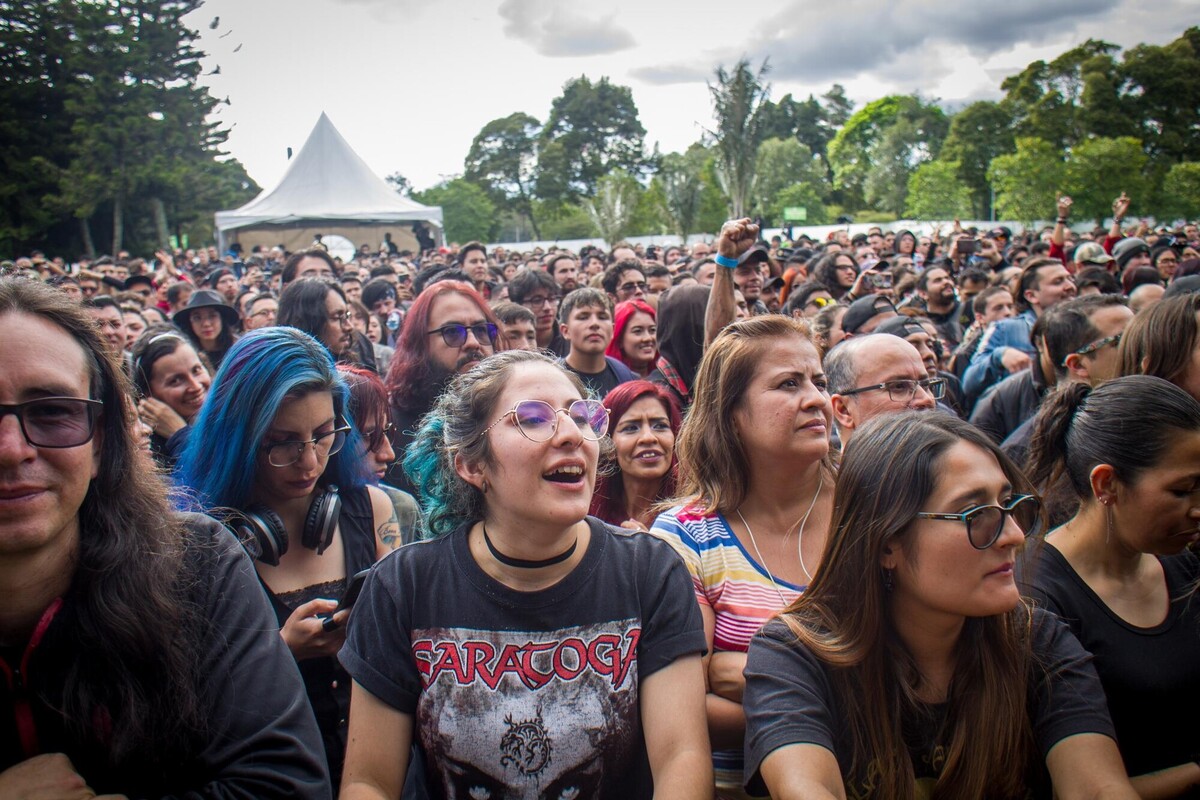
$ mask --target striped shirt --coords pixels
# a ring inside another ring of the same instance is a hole
[[[789,605],[807,588],[769,577],[767,571],[742,544],[720,513],[705,514],[693,507],[677,506],[660,515],[653,524],[651,532],[669,543],[684,561],[691,577],[698,603],[714,612],[715,624],[712,651],[746,652],[751,638],[764,624],[782,609],[781,600]],[[722,796],[744,797],[742,786],[743,755],[741,750],[718,750],[713,753],[717,787]]]

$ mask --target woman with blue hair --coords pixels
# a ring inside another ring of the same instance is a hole
[[[353,575],[370,567],[399,535],[393,507],[384,492],[367,485],[370,472],[362,457],[362,441],[348,412],[348,392],[327,349],[309,335],[286,326],[257,330],[240,339],[230,350],[216,376],[178,465],[178,480],[199,507],[227,520],[255,557],[257,572],[277,614],[282,636],[299,665],[323,738],[335,786],[339,779],[344,752],[350,681],[335,658],[343,643],[349,608],[338,605]]]

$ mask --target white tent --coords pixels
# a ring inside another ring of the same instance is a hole
[[[323,111],[302,148],[292,159],[279,183],[236,210],[216,212],[215,218],[220,250],[224,252],[229,243],[239,240],[247,252],[252,244],[270,245],[283,244],[290,250],[303,249],[319,234],[339,234],[356,243],[368,243],[376,250],[385,232],[390,232],[398,247],[415,249],[415,237],[408,231],[411,223],[427,223],[435,239],[441,239],[442,208],[423,205],[398,193],[370,169],[337,130]]]

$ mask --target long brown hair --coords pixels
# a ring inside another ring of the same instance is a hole
[[[735,427],[733,416],[765,353],[782,338],[796,337],[812,344],[808,326],[800,321],[779,315],[764,315],[736,322],[723,329],[706,351],[700,363],[692,393],[693,405],[681,429],[677,444],[680,494],[683,502],[697,506],[703,513],[728,512],[740,506],[748,493],[749,461]]]
[[[880,563],[885,545],[904,542],[912,521],[934,489],[945,452],[958,442],[968,442],[993,455],[1016,491],[1026,494],[1030,485],[1013,463],[973,425],[953,417],[908,412],[876,418],[855,433],[842,459],[835,491],[833,519],[821,565],[807,591],[781,615],[800,643],[826,663],[853,740],[853,754],[844,762],[846,776],[873,775],[875,796],[907,800],[914,797],[915,778],[904,737],[904,724],[920,718],[924,707],[917,695],[922,678],[915,662],[894,629]],[[1032,757],[1032,734],[1026,708],[1027,682],[1032,665],[1029,610],[1021,603],[1013,611],[996,616],[967,619],[956,647],[956,665],[949,689],[945,764],[934,790],[933,797],[1016,798],[1025,796],[1025,767]]]
[[[1181,296],[1164,299],[1134,316],[1123,333],[1119,348],[1122,376],[1144,374],[1162,378],[1178,385],[1185,374],[1200,335],[1200,326],[1197,322],[1197,314],[1200,310],[1200,294],[1191,293]]]

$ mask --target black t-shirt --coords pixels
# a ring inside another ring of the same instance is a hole
[[[746,685],[743,704],[746,716],[745,756],[747,787],[752,792],[765,792],[759,769],[765,757],[781,747],[803,743],[819,745],[834,753],[842,770],[848,798],[874,798],[868,765],[865,774],[847,774],[853,759],[853,738],[826,664],[798,642],[782,619],[769,622],[751,641],[745,673]],[[1084,733],[1114,734],[1091,658],[1061,622],[1043,610],[1035,609],[1033,619],[1034,636],[1032,646],[1035,661],[1029,672],[1028,706],[1034,741],[1043,759],[1052,747],[1067,736]],[[939,740],[947,705],[931,705],[920,719],[905,720],[904,731],[917,782],[916,797],[927,796],[945,762],[945,743]],[[1044,764],[1032,764],[1028,784],[1034,797],[1050,797]]]
[[[560,798],[649,798],[653,785],[640,721],[639,682],[678,658],[706,650],[702,623],[687,570],[667,544],[646,533],[622,532],[590,517],[591,543],[577,567],[555,586],[536,592],[518,592],[489,577],[470,554],[466,527],[439,539],[402,547],[376,565],[356,606],[340,659],[353,678],[380,700],[414,718],[414,735],[427,765],[430,797],[475,799],[530,796]]]
[[[1130,775],[1139,775],[1192,761],[1200,752],[1200,610],[1200,603],[1191,593],[1200,575],[1200,558],[1191,553],[1159,559],[1164,572],[1171,603],[1163,623],[1146,629],[1131,625],[1116,615],[1073,569],[1059,550],[1048,544],[1043,547],[1028,588],[1029,594],[1064,620],[1094,658],[1094,663],[1105,691],[1124,762]]]
[[[598,373],[584,373],[572,367],[564,361],[563,366],[578,376],[596,399],[603,399],[614,388],[622,383],[636,379],[636,377],[629,368],[619,361],[611,357],[605,356],[606,363],[605,369]]]

